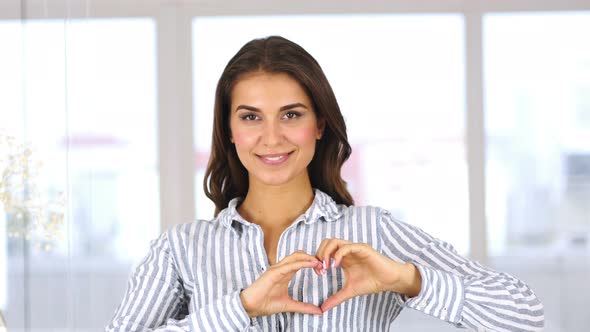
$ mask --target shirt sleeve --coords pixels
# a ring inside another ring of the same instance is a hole
[[[190,300],[186,298],[182,280],[179,275],[177,267],[171,253],[168,232],[164,232],[158,239],[151,241],[149,253],[139,264],[130,278],[127,290],[122,302],[117,309],[109,325],[105,328],[105,332],[127,331],[247,331],[251,326],[251,321],[244,309],[239,296],[241,290],[236,290],[217,299],[189,314],[187,304]]]
[[[402,294],[401,299],[404,306],[414,309],[448,322],[456,326],[481,331],[542,331],[544,326],[544,307],[532,290],[520,280],[508,274],[495,271],[476,262],[460,256],[450,244],[435,238],[416,227],[394,219],[388,211],[381,211],[380,233],[383,254],[398,261],[413,263],[419,271],[422,279],[422,287],[419,294],[411,299]]]

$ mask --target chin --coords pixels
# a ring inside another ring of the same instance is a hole
[[[258,178],[258,181],[263,184],[269,186],[279,186],[287,184],[292,180],[291,178],[279,177],[268,177],[264,178]]]
[[[268,186],[280,186],[295,182],[297,176],[291,172],[285,172],[286,170],[281,171],[283,172],[261,172],[257,174],[255,173],[252,174],[253,180],[261,184]]]

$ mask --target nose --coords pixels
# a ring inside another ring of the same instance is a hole
[[[267,147],[272,147],[276,146],[280,144],[282,139],[282,132],[279,121],[267,121],[263,129],[261,137],[262,144]]]

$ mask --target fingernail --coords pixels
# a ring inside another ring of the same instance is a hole
[[[327,267],[327,265],[325,259],[323,262],[322,260],[323,268],[325,271]]]

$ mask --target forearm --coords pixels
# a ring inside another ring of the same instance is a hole
[[[406,296],[410,298],[417,296],[420,292],[422,287],[422,279],[419,271],[414,264],[410,263],[404,263],[402,267],[399,280],[388,288],[387,290],[395,292]],[[400,264],[393,262],[396,264]]]
[[[467,261],[469,266],[457,266],[458,271],[448,272],[439,267],[429,266],[423,262],[416,265],[422,276],[422,290],[417,296],[404,298],[406,306],[462,327],[469,327],[476,330],[483,327],[491,331],[505,330],[518,331],[542,331],[544,324],[544,318],[543,305],[526,284],[519,280],[505,273],[500,273],[484,267],[475,262]],[[466,273],[463,269],[470,269],[471,273]]]
[[[110,324],[105,330],[106,332],[133,331],[150,332],[165,331],[169,332],[188,331],[247,331],[250,325],[250,320],[242,305],[240,298],[239,291],[234,291],[215,300],[200,308],[181,319],[167,318],[165,322],[156,322],[146,318],[158,315],[157,308],[147,306],[137,308],[137,311],[143,311],[148,312],[148,314],[141,315],[131,312],[125,314],[118,312]],[[149,314],[150,310],[153,314]]]
[[[460,327],[469,327],[476,330],[484,328],[493,331],[501,330],[520,331],[541,331],[544,325],[544,312],[543,305],[530,288],[522,281],[506,273],[497,272],[474,261],[465,258],[458,254],[450,244],[432,237],[418,228],[394,219],[385,210],[382,216],[383,254],[397,261],[413,263],[421,274],[421,290],[416,296],[406,288],[400,292],[402,302],[405,306],[446,321]]]

